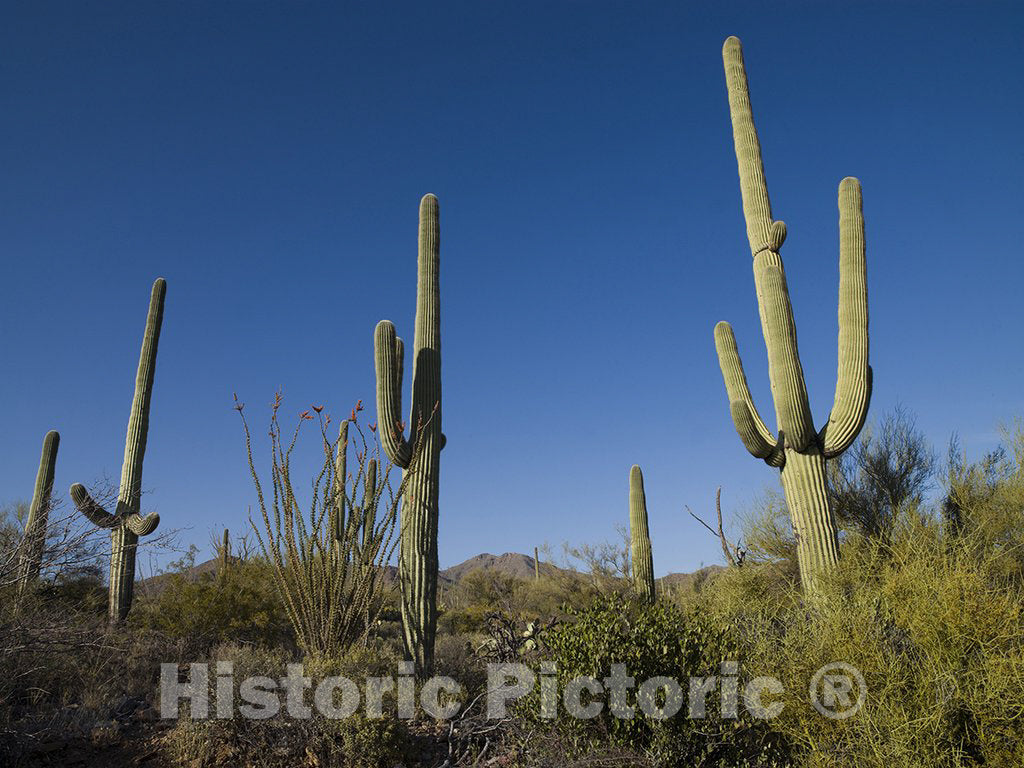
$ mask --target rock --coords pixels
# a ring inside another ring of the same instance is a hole
[[[130,718],[135,711],[145,706],[145,700],[139,697],[125,696],[110,712],[110,717],[114,720],[126,720]]]

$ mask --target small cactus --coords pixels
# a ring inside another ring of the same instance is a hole
[[[346,493],[348,436],[350,420],[344,419],[339,426],[339,437],[337,443],[335,465],[335,501],[330,511],[329,524],[334,533],[333,538],[335,542],[344,541],[346,524],[345,511],[348,501]]]
[[[60,438],[56,431],[50,431],[45,436],[31,505],[25,527],[24,537],[19,558],[19,572],[18,579],[19,591],[24,591],[39,578],[46,538],[56,462]]]
[[[223,533],[222,543],[218,550],[219,569],[220,573],[226,572],[230,565],[231,561],[230,536],[229,530],[226,527]]]
[[[376,538],[375,534],[378,486],[377,485],[377,475],[378,465],[377,460],[372,458],[367,461],[364,483],[364,492],[360,511],[359,520],[362,530],[362,534],[359,554],[360,564],[374,563],[377,554],[374,550],[376,546]]]
[[[645,601],[653,603],[655,599],[655,586],[652,551],[649,533],[645,494],[641,468],[635,464],[630,471],[629,507],[630,515],[630,551],[634,591]]]
[[[826,492],[825,461],[844,452],[855,439],[866,418],[872,385],[868,356],[868,314],[864,230],[860,182],[853,178],[843,179],[838,188],[840,257],[838,379],[831,415],[820,431],[814,429],[803,371],[798,352],[796,330],[780,249],[786,237],[786,224],[772,218],[759,142],[753,119],[741,45],[736,37],[725,40],[723,55],[746,228],[752,257],[760,317],[769,360],[769,375],[778,425],[778,438],[768,429],[753,403],[731,326],[721,321],[713,332],[734,426],[749,453],[779,470],[798,546],[799,569],[805,590],[812,587],[816,576],[835,566],[838,560],[837,528]]]
[[[125,620],[132,603],[138,537],[154,532],[159,522],[157,513],[140,516],[142,470],[148,431],[149,413],[154,380],[157,351],[163,315],[166,283],[161,277],[154,281],[137,374],[136,385],[128,427],[116,512],[112,514],[101,507],[81,484],[72,485],[70,491],[71,498],[81,513],[97,527],[110,529],[111,545],[108,603],[108,615],[112,624]]]

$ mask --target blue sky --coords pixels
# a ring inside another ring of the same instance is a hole
[[[118,475],[149,288],[157,275],[169,282],[145,467],[146,507],[203,548],[214,528],[242,529],[253,497],[233,391],[259,428],[279,386],[289,415],[321,401],[340,415],[361,397],[375,419],[372,331],[386,317],[410,340],[414,313],[416,213],[421,194],[435,192],[441,201],[444,416],[440,541],[442,567],[476,554],[609,539],[627,518],[628,467],[644,467],[656,572],[688,570],[721,557],[716,543],[682,508],[710,511],[718,484],[729,515],[778,482],[775,472],[746,454],[730,422],[711,335],[717,320],[732,321],[761,412],[772,413],[731,138],[720,49],[730,33],[742,38],[775,216],[788,222],[785,257],[812,406],[820,423],[832,402],[836,366],[837,184],[846,174],[860,177],[864,188],[876,416],[903,402],[940,449],[955,430],[972,457],[994,446],[998,427],[1022,411],[1024,187],[1022,6],[1014,3],[651,3],[645,2],[281,3],[217,2],[25,3],[9,8],[0,31],[0,250],[0,335],[5,433],[0,445],[0,504],[30,497],[43,433],[61,431],[57,487]]]

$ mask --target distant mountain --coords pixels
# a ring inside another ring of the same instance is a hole
[[[440,571],[438,577],[449,583],[457,583],[469,573],[476,570],[493,571],[524,580],[529,580],[535,578],[534,558],[524,554],[516,553],[505,553],[501,555],[495,555],[488,553],[481,553],[459,564]],[[541,574],[550,574],[554,572],[561,572],[565,570],[551,564],[540,562],[540,570]]]
[[[688,589],[692,587],[698,586],[703,582],[715,576],[719,573],[727,569],[725,566],[715,564],[702,567],[695,571],[690,573],[670,573],[663,577],[656,580],[659,585],[666,587]]]
[[[529,582],[534,578],[534,558],[525,554],[508,552],[500,555],[485,553],[478,554],[461,563],[439,571],[439,582],[448,585],[456,584],[473,571],[495,572]],[[709,565],[690,573],[671,573],[657,580],[660,585],[675,587],[686,587],[699,583],[723,570],[725,566]],[[196,565],[188,570],[185,575],[190,580],[198,579],[203,574],[215,574],[220,566],[219,560],[215,558]],[[139,581],[138,588],[143,594],[160,592],[170,574],[164,573]],[[541,575],[570,574],[574,572],[542,561],[540,567]],[[397,576],[397,569],[389,564],[386,568],[386,578],[389,582]]]

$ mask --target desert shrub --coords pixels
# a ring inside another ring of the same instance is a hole
[[[521,614],[522,604],[521,598],[526,588],[526,581],[494,570],[476,569],[467,574],[456,584],[448,590],[439,620],[440,632],[453,635],[483,632],[487,615],[498,609],[515,616]]]
[[[915,418],[904,407],[898,407],[882,417],[880,423],[866,425],[850,448],[827,463],[829,503],[840,527],[871,537],[887,537],[905,504],[918,505],[931,485],[936,464],[935,456],[924,435],[916,426]]]
[[[312,692],[307,691],[303,699],[312,710],[310,718],[295,717],[283,708],[272,717],[265,719],[244,718],[236,709],[232,717],[192,719],[187,703],[182,705],[179,718],[168,738],[169,755],[176,764],[195,766],[247,765],[253,768],[283,768],[298,765],[320,765],[341,768],[373,768],[393,765],[401,761],[407,749],[408,735],[405,723],[394,716],[393,697],[386,699],[384,718],[369,718],[360,710],[347,718],[333,719],[325,717],[312,706]],[[321,655],[307,658],[303,664],[303,673],[311,679],[314,690],[324,677],[344,674],[359,685],[362,698],[366,695],[363,682],[367,676],[394,676],[399,655],[389,646],[373,647],[353,647],[343,656],[332,660]],[[224,643],[211,650],[209,662],[231,662],[235,690],[246,677],[260,676],[280,679],[296,657],[279,649],[269,649],[234,643]],[[211,716],[215,709],[216,683],[211,673],[209,681]]]
[[[216,643],[233,641],[273,646],[295,647],[294,637],[269,564],[261,558],[233,561],[228,568],[219,571],[196,574],[187,569],[162,575],[150,594],[138,598],[129,619],[131,625],[158,631],[176,639],[186,640],[201,653]]]
[[[437,639],[435,647],[435,675],[450,677],[462,685],[470,697],[474,696],[486,687],[486,662],[474,651],[479,642],[477,635],[440,635]]]
[[[618,718],[610,711],[607,692],[598,698],[605,704],[594,719],[576,719],[561,710],[551,727],[560,733],[567,751],[580,754],[617,747],[642,756],[651,764],[663,766],[718,766],[747,765],[746,759],[784,758],[783,746],[762,723],[752,719],[740,706],[737,719],[723,718],[719,691],[707,696],[707,717],[689,718],[689,678],[718,675],[722,662],[742,660],[732,625],[709,620],[694,610],[686,610],[663,600],[651,605],[613,594],[575,612],[574,620],[557,626],[548,638],[548,660],[555,662],[560,692],[571,679],[587,675],[603,681],[612,673],[612,665],[621,664],[637,686],[654,677],[668,677],[681,684],[681,709],[662,720],[645,714],[638,705],[639,688],[627,690],[624,705],[636,707],[634,717]],[[536,719],[540,710],[539,694],[535,690],[522,706],[522,715]],[[653,703],[659,708],[667,704],[663,694],[654,693]]]
[[[723,573],[701,597],[700,610],[717,621],[730,621],[743,630],[737,636],[743,650],[746,676],[771,675],[783,682],[782,713],[770,722],[799,750],[803,766],[852,765],[883,768],[921,766],[1020,765],[1024,759],[1024,711],[1019,686],[1024,667],[1024,598],[1019,567],[1022,528],[1011,535],[1010,521],[1020,519],[1022,503],[1019,463],[990,494],[961,494],[968,519],[976,523],[952,537],[939,518],[911,508],[896,517],[887,540],[848,535],[839,567],[823,581],[813,598],[806,598],[795,582],[764,565]],[[808,686],[818,669],[837,661],[851,664],[863,675],[867,692],[865,705],[848,719],[828,719],[810,706]]]
[[[199,720],[181,719],[168,736],[169,753],[175,765],[187,765],[193,768],[211,768],[228,765],[244,765],[253,768],[292,768],[297,765],[328,766],[335,768],[376,768],[398,764],[406,753],[408,740],[407,730],[402,722],[391,718],[370,718],[357,714],[343,720],[330,720],[320,717],[298,720],[275,719],[271,720]]]

